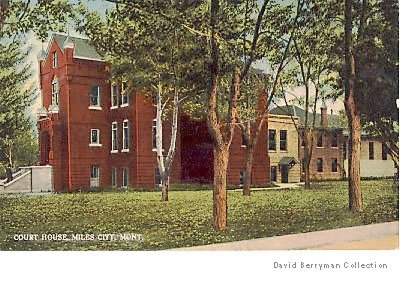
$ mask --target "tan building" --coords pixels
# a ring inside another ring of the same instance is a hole
[[[298,148],[298,133],[291,117],[289,116],[270,114],[268,118],[268,137],[269,135],[268,143],[270,162],[270,173],[272,182],[287,183],[300,182],[300,162],[298,158],[299,153]],[[298,122],[298,117],[293,117],[296,123]]]
[[[361,177],[392,177],[396,173],[396,169],[395,164],[391,157],[387,151],[386,145],[381,142],[378,138],[374,138],[367,135],[363,134],[361,139],[360,170]],[[348,131],[345,131],[345,137],[346,139],[343,145],[344,147],[344,161],[345,171],[349,170],[348,169],[348,152],[349,148],[348,141]]]

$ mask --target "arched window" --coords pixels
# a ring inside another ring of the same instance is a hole
[[[54,77],[53,81],[52,82],[52,105],[58,105],[59,103],[59,86],[57,77]]]

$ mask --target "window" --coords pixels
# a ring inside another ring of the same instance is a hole
[[[242,147],[246,147],[246,140],[244,132],[241,132],[241,145]]]
[[[386,160],[388,159],[387,154],[388,154],[388,150],[386,149],[388,149],[386,144],[384,143],[382,143],[382,160]]]
[[[286,151],[287,149],[287,131],[285,130],[281,130],[280,133],[280,150],[282,151]]]
[[[58,61],[57,52],[53,52],[52,57],[52,64],[53,68],[57,68],[58,64]]]
[[[122,168],[122,187],[126,187],[124,188],[128,187],[129,176],[129,172],[128,168]]]
[[[304,173],[305,171],[306,164],[305,159],[306,158],[302,158],[301,163],[301,172]]]
[[[100,87],[97,85],[93,85],[92,87],[91,85],[90,98],[90,107],[100,107]]]
[[[90,187],[99,187],[99,183],[100,173],[99,166],[97,165],[92,165],[91,168],[90,185]]]
[[[317,146],[318,147],[323,147],[323,134],[320,130],[318,133]]]
[[[123,145],[122,149],[126,151],[129,151],[129,124],[128,120],[124,120],[123,123]]]
[[[271,181],[276,182],[277,180],[277,166],[271,166]]]
[[[158,167],[156,167],[155,170],[155,182],[156,186],[161,186],[161,176],[160,171]]]
[[[121,97],[121,106],[124,107],[122,106],[127,106],[129,103],[129,97],[127,89],[127,84],[126,82],[122,82]]]
[[[269,145],[269,150],[276,151],[276,130],[269,130],[269,137],[268,141]]]
[[[118,86],[117,84],[113,84],[111,87],[111,107],[114,108],[118,107],[119,103],[119,91]]]
[[[155,149],[157,148],[156,141],[157,127],[157,123],[156,119],[153,120],[152,129],[152,148]]]
[[[331,140],[331,147],[338,147],[338,137],[337,133],[332,133]]]
[[[374,142],[369,142],[369,160],[373,160],[374,158]]]
[[[113,167],[112,170],[112,187],[116,187],[118,183],[117,182],[117,168]]]
[[[93,145],[99,145],[100,143],[100,130],[98,129],[91,129],[90,144]]]
[[[301,146],[304,147],[305,145],[305,133],[303,130],[301,133]]]
[[[338,172],[338,162],[337,158],[332,158],[331,169],[332,172]]]
[[[323,159],[321,158],[317,158],[317,172],[323,172]]]
[[[112,140],[112,152],[117,152],[118,150],[118,126],[117,122],[113,122],[112,125],[112,136],[111,134]]]
[[[343,142],[343,159],[346,160],[347,158],[347,142],[345,142],[347,141]]]
[[[59,86],[57,77],[55,77],[52,82],[52,105],[58,105],[59,103]]]
[[[244,180],[245,172],[244,171],[240,171],[239,180],[239,184],[242,185],[244,184]]]

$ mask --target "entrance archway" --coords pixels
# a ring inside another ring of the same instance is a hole
[[[43,132],[41,133],[40,142],[40,163],[41,165],[45,165],[49,164],[49,156],[51,148],[50,136],[48,132]]]

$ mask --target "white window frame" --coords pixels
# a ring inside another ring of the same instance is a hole
[[[118,84],[114,83],[112,84],[111,85],[111,105],[110,109],[117,109],[119,105],[119,91]],[[114,102],[114,94],[116,97],[116,105]],[[116,93],[115,91],[116,89]]]
[[[123,122],[122,130],[123,134],[123,143],[121,152],[129,152],[129,147],[130,143],[129,138],[129,122],[126,118]]]
[[[90,187],[99,187],[100,185],[100,169],[99,165],[91,165],[90,183]]]
[[[239,186],[243,186],[244,184],[245,175],[245,171],[243,170],[241,170],[239,174]]]
[[[162,185],[161,178],[161,174],[158,166],[156,166],[155,169],[155,176],[154,174],[155,178],[154,176],[155,180],[155,186],[157,187],[161,187]]]
[[[339,171],[338,158],[331,158],[331,172],[334,173],[338,173]],[[333,171],[333,163],[335,162],[336,164],[336,171]],[[333,160],[337,160],[335,161]]]
[[[59,86],[58,79],[56,76],[53,78],[52,85],[52,105],[59,105]]]
[[[102,145],[100,141],[100,130],[98,129],[91,129],[90,132],[90,141],[89,146],[94,147],[101,147]],[[93,132],[94,132],[97,131],[97,139],[94,143],[92,137],[93,136]]]
[[[129,169],[127,167],[123,167],[125,168],[122,168],[122,183],[121,187],[123,188],[127,188],[129,184]],[[124,181],[126,180],[126,182]],[[125,178],[126,176],[126,179]]]
[[[57,68],[58,66],[58,56],[56,51],[55,50],[52,54],[52,66],[53,68]]]
[[[118,123],[116,122],[112,122],[111,139],[111,153],[118,153]],[[116,147],[114,147],[114,142],[116,142]],[[115,131],[115,136],[114,134]]]
[[[102,110],[101,103],[101,99],[100,95],[101,93],[100,86],[98,85],[91,85],[90,89],[89,102],[89,109],[94,110]],[[91,104],[92,102],[92,91],[94,87],[97,87],[97,104]]]
[[[113,186],[111,187],[116,187],[118,183],[118,169],[116,167],[112,167],[111,173],[112,171],[112,178],[111,176],[112,181],[111,185]]]
[[[127,81],[123,81],[121,85],[121,103],[120,107],[125,107],[129,106],[129,97],[126,87],[127,89],[126,82]],[[126,97],[126,102],[124,102],[124,101]]]
[[[152,122],[152,151],[157,151],[156,141],[156,137],[157,133],[156,134],[157,128],[157,119],[153,119]]]

